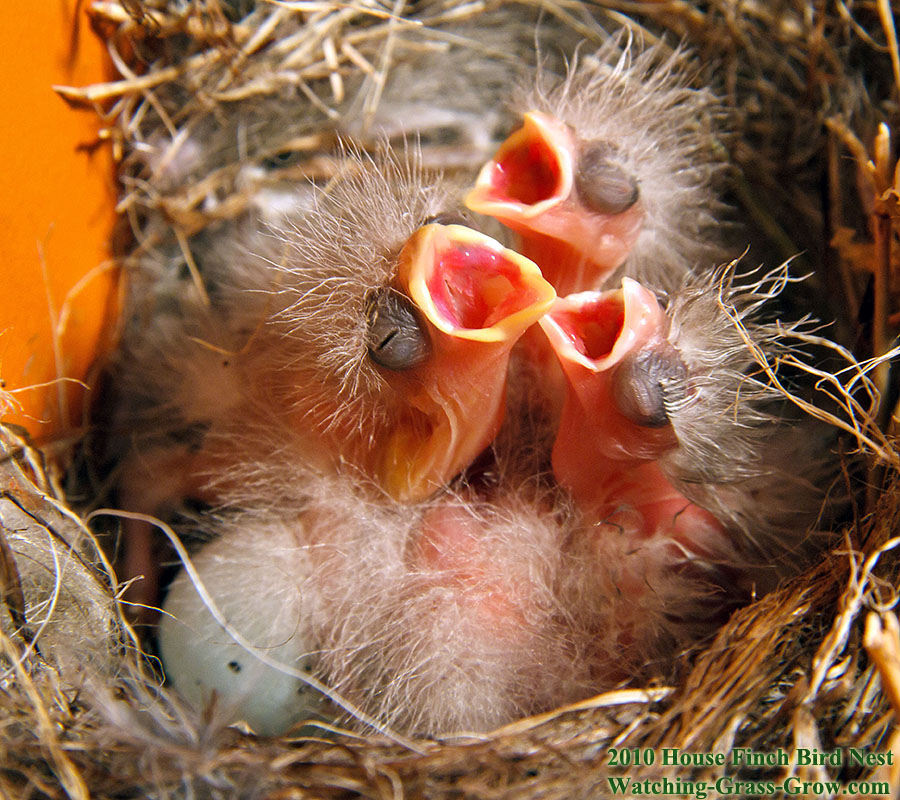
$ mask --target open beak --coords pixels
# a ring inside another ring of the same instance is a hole
[[[688,391],[687,371],[679,353],[667,342],[668,320],[654,294],[636,282],[625,278],[620,289],[603,292],[586,292],[557,300],[552,311],[539,321],[565,372],[568,390],[552,455],[552,467],[558,482],[569,491],[600,537],[608,532],[625,533],[645,539],[659,534],[677,543],[678,552],[711,557],[732,550],[722,525],[712,514],[690,502],[664,474],[657,460],[679,444],[667,414],[666,400],[669,395]]]
[[[622,396],[637,382],[632,367],[644,354],[666,346],[667,319],[655,296],[635,281],[625,278],[620,289],[601,292],[586,292],[559,299],[540,323],[565,373],[567,384],[567,394],[552,455],[553,469],[558,481],[589,505],[598,505],[600,495],[613,494],[610,482],[627,480],[628,469],[653,460],[678,443],[669,421],[638,419]],[[620,486],[615,490],[632,496],[637,488]]]
[[[558,213],[572,192],[574,140],[569,129],[551,116],[537,112],[530,112],[523,117],[523,125],[508,137],[491,160],[480,171],[475,186],[466,199],[466,204],[474,211],[496,217],[523,233],[536,228],[547,228],[549,234],[554,220],[559,221]]]
[[[493,159],[484,166],[466,200],[467,206],[473,211],[494,217],[522,235],[522,251],[539,264],[545,276],[562,295],[599,287],[608,276],[624,262],[636,240],[643,217],[639,202],[616,214],[589,208],[578,189],[583,149],[570,128],[550,115],[533,111],[524,115],[523,125],[502,144]]]
[[[666,318],[654,294],[636,281],[624,277],[621,289],[600,292],[590,291],[559,298],[540,324],[551,344],[577,393],[588,392],[593,377],[608,372],[631,353],[665,332]]]
[[[419,229],[408,241],[399,255],[397,288],[415,304],[425,321],[431,343],[430,356],[414,368],[388,376],[404,402],[377,468],[382,484],[393,497],[402,501],[422,500],[471,463],[494,438],[503,419],[507,368],[510,351],[519,337],[551,307],[557,295],[534,263],[490,238],[463,226],[431,224]]]

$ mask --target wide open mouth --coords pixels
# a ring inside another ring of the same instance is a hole
[[[530,112],[524,116],[523,125],[506,139],[493,158],[481,170],[473,190],[466,199],[466,204],[474,211],[500,217],[510,214],[516,217],[529,218],[545,212],[568,197],[572,189],[573,171],[571,148],[571,134],[561,123],[539,112]]]
[[[439,330],[458,338],[480,341],[504,341],[517,337],[549,309],[555,298],[554,288],[544,280],[536,264],[514,251],[507,249],[491,238],[463,226],[431,224],[419,229],[408,242],[400,257],[400,280],[407,284],[410,297],[430,322]]]
[[[580,364],[595,373],[610,368],[643,342],[658,328],[662,317],[662,311],[653,293],[631,279],[624,278],[621,289],[602,292],[593,291],[570,295],[557,300],[552,310],[539,321],[560,361]]]
[[[563,307],[552,316],[560,331],[564,333],[571,347],[590,361],[598,361],[609,356],[621,334],[625,318],[625,309],[620,290],[598,298],[593,298],[580,308]]]

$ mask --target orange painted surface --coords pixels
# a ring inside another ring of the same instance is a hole
[[[39,440],[81,424],[86,390],[75,381],[85,381],[98,352],[106,347],[113,316],[117,273],[112,269],[96,269],[110,258],[108,246],[114,218],[115,187],[109,146],[88,148],[97,142],[97,117],[91,110],[73,110],[50,88],[55,84],[80,86],[109,79],[105,46],[90,28],[82,3],[72,0],[42,0],[36,3],[0,3],[0,149],[3,165],[0,192],[0,384],[6,394],[0,394],[0,419],[25,426]],[[27,388],[50,382],[44,388]]]

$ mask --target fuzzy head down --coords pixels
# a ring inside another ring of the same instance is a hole
[[[535,110],[549,114],[570,127],[581,143],[604,144],[613,164],[635,180],[645,216],[641,231],[624,268],[626,274],[661,288],[675,289],[686,272],[703,270],[722,260],[721,232],[724,207],[717,194],[725,170],[724,109],[710,90],[693,86],[698,69],[685,51],[660,44],[646,47],[624,33],[611,38],[595,53],[575,55],[563,80],[539,69],[533,87],[520,93],[515,106],[523,112]]]

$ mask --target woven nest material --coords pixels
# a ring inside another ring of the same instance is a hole
[[[712,795],[717,778],[773,783],[774,788],[733,794],[783,794],[785,779],[887,782],[895,793],[900,782],[900,631],[894,611],[900,586],[900,453],[895,444],[887,368],[876,364],[870,370],[884,401],[861,406],[853,386],[862,372],[821,376],[837,402],[830,416],[871,460],[869,496],[859,498],[851,526],[834,534],[833,545],[815,566],[733,615],[712,641],[679,657],[673,684],[622,689],[484,734],[436,741],[334,730],[323,724],[317,734],[263,739],[237,726],[223,728],[193,714],[159,684],[116,600],[122,590],[96,537],[68,507],[39,453],[11,431],[3,432],[0,493],[0,798],[72,797],[374,797],[574,798],[612,795],[611,776],[683,782],[669,793],[700,795],[700,781]],[[697,80],[723,96],[738,133],[728,141],[733,202],[752,222],[772,254],[799,258],[812,273],[805,290],[835,306],[838,339],[857,325],[852,311],[862,309],[861,357],[884,356],[900,321],[898,172],[892,132],[899,127],[900,54],[889,3],[640,3],[579,3],[554,0],[541,8],[577,37],[601,42],[607,31],[624,27],[645,38],[687,42],[704,64]],[[362,3],[119,0],[91,5],[123,78],[107,85],[59,90],[73,102],[95,104],[121,165],[121,212],[128,223],[131,254],[150,251],[171,228],[180,243],[209,224],[239,215],[251,197],[240,156],[201,166],[194,181],[167,183],[165,165],[142,158],[158,126],[178,128],[171,116],[178,102],[185,115],[227,113],[228,103],[276,95],[286,85],[300,87],[320,116],[309,130],[291,132],[291,177],[327,177],[339,167],[328,153],[335,137],[346,132],[369,144],[388,74],[413,56],[394,41],[397,32],[474,19],[503,3],[396,4],[391,8]],[[663,765],[667,747],[689,754],[722,754],[729,765],[738,750],[788,754],[789,766]],[[798,765],[800,748],[895,754],[889,764]],[[426,167],[466,171],[480,156],[476,149],[449,148],[438,139],[422,141]],[[613,766],[611,751],[637,747],[643,763],[625,768]],[[276,50],[283,69],[255,56],[265,47]],[[440,52],[448,44],[435,37],[420,45]],[[253,152],[252,159],[276,158],[280,153]]]

